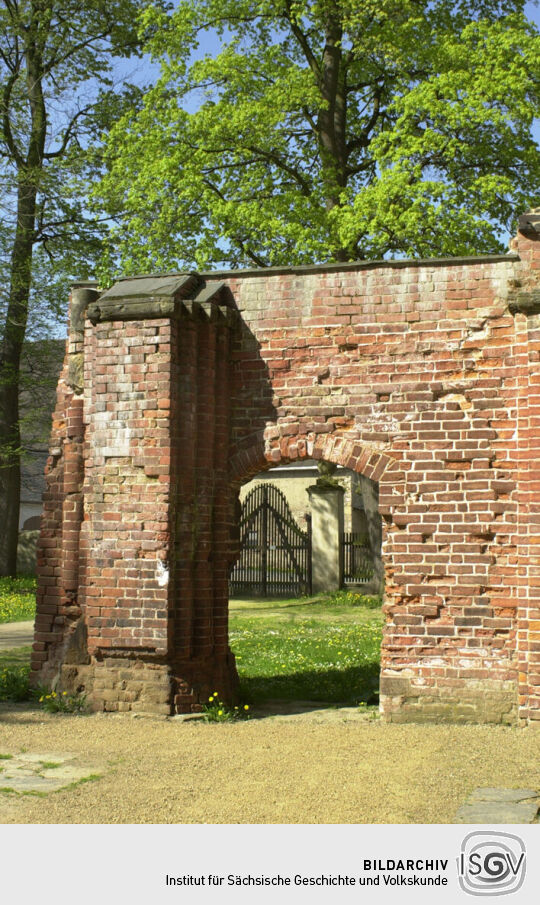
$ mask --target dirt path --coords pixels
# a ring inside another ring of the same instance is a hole
[[[268,718],[233,724],[204,724],[196,722],[134,720],[128,716],[88,716],[50,715],[27,707],[0,705],[0,754],[45,753],[52,760],[55,752],[73,756],[73,765],[101,778],[40,797],[0,793],[0,823],[449,823],[474,788],[492,786],[540,788],[540,732],[499,727],[394,725],[335,716],[329,721]]]
[[[34,628],[34,621],[26,621],[24,622],[17,622],[2,624],[0,626],[0,650],[12,649],[33,644]]]

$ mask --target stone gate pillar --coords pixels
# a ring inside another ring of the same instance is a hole
[[[341,485],[330,483],[314,484],[307,489],[310,501],[312,520],[312,591],[316,593],[339,590],[343,583],[343,549],[342,542],[344,523],[344,510],[343,501],[345,490]]]

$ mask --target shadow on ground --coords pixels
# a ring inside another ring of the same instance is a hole
[[[378,703],[379,664],[369,663],[364,665],[341,669],[332,668],[299,672],[283,675],[240,678],[240,693],[243,700],[257,704],[263,703],[271,700],[324,702],[330,704],[357,704],[361,702],[372,705]]]

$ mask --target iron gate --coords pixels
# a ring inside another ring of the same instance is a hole
[[[307,531],[302,531],[297,524],[284,495],[275,485],[263,483],[254,487],[243,502],[240,524],[240,556],[230,575],[230,596],[291,597],[311,593],[311,532],[309,519]]]
[[[368,539],[365,534],[357,533],[344,533],[342,540],[344,567],[344,585],[368,583],[372,579],[374,572],[373,559]]]

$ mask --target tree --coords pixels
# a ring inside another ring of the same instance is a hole
[[[6,277],[0,301],[0,525],[0,574],[15,574],[20,490],[20,460],[21,450],[19,406],[21,354],[29,320],[33,287],[35,298],[41,296],[41,308],[47,291],[35,278],[35,248],[40,247],[40,268],[69,275],[73,258],[91,260],[100,232],[84,210],[84,186],[96,169],[96,155],[87,148],[114,106],[111,69],[115,56],[129,54],[139,45],[134,26],[139,0],[0,0],[0,158],[4,165],[2,174],[3,204],[0,249]],[[64,263],[59,267],[59,254]]]
[[[172,16],[149,9],[143,21],[155,27],[149,48],[161,64],[161,75],[138,112],[128,112],[109,135],[108,174],[98,191],[108,209],[120,218],[117,240],[124,272],[210,265],[254,266],[381,258],[388,255],[431,256],[501,251],[504,230],[513,231],[516,214],[538,201],[540,155],[530,131],[538,106],[540,64],[539,33],[525,17],[519,0],[275,0],[181,0]],[[220,42],[220,52],[193,59],[209,37]]]

